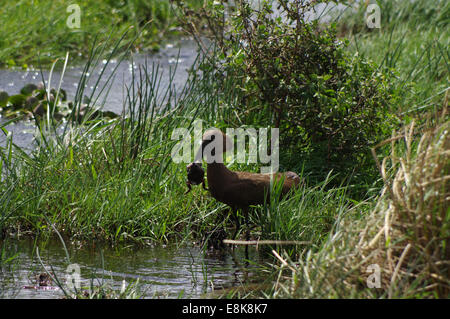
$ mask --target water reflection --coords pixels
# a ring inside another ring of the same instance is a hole
[[[25,289],[36,285],[36,275],[45,272],[44,265],[46,269],[54,273],[59,280],[65,284],[67,275],[66,268],[71,263],[79,264],[81,271],[81,287],[88,287],[92,284],[97,285],[105,284],[117,290],[121,289],[123,282],[127,285],[139,279],[139,290],[145,298],[163,297],[172,298],[200,298],[207,293],[239,285],[246,281],[247,277],[256,267],[246,266],[244,250],[238,248],[232,252],[209,254],[196,247],[157,246],[153,247],[120,246],[114,247],[94,245],[82,246],[74,244],[66,246],[71,260],[69,264],[61,241],[53,240],[44,243],[40,243],[37,250],[34,242],[30,238],[21,240],[10,240],[1,244],[5,253],[3,260],[14,256],[13,262],[3,263],[0,274],[0,298],[62,298],[65,294],[59,289]],[[259,259],[258,254],[255,250],[250,250],[249,260]],[[38,253],[42,263],[39,261]]]

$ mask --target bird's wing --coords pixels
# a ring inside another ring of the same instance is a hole
[[[262,204],[264,203],[264,197],[267,193],[270,185],[270,180],[263,179],[247,178],[241,176],[241,178],[228,185],[224,188],[224,196],[227,201],[231,204],[238,206],[244,206]]]

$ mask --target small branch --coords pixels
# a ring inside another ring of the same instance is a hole
[[[273,240],[252,240],[248,241],[242,240],[234,240],[226,239],[222,242],[226,244],[243,245],[268,245],[272,244],[281,245],[293,245],[291,244],[298,245],[302,245],[311,244],[311,242],[309,241],[293,241]]]
[[[272,252],[277,259],[283,264],[281,265],[288,267],[294,274],[296,271],[296,270],[288,264],[286,260],[285,260],[274,250],[272,250]]]

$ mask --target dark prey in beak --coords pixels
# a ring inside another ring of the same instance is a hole
[[[201,165],[202,164],[194,162],[186,166],[187,172],[187,179],[186,183],[188,187],[188,191],[184,194],[188,194],[191,190],[191,185],[197,185],[201,183],[202,184],[204,189],[207,190],[204,179],[204,170]]]

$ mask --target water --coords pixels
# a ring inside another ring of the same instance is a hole
[[[85,245],[76,244],[66,245],[70,256],[70,263],[67,262],[66,254],[61,242],[57,239],[38,244],[38,251],[32,239],[21,239],[0,243],[5,248],[6,256],[3,261],[10,257],[15,257],[12,261],[1,264],[0,279],[0,298],[13,298],[52,299],[65,297],[63,292],[54,282],[51,289],[27,289],[23,287],[36,285],[36,275],[46,272],[38,258],[37,251],[46,269],[53,271],[65,287],[68,264],[76,264],[80,266],[81,287],[89,287],[93,281],[95,287],[103,283],[117,291],[121,289],[124,279],[127,286],[139,279],[139,290],[144,298],[197,298],[206,297],[211,293],[223,289],[237,286],[244,282],[251,272],[252,268],[244,268],[245,261],[243,249],[236,249],[234,253],[226,253],[210,255],[204,253],[197,247],[158,246],[154,247],[121,246],[117,247],[101,246],[95,244]],[[258,259],[258,255],[255,250],[250,250],[249,259]]]
[[[106,97],[106,101],[103,109],[120,114],[123,109],[123,104],[126,96],[125,85],[129,87],[132,81],[132,71],[137,72],[139,67],[146,62],[150,70],[153,62],[160,67],[159,72],[161,76],[160,89],[162,93],[170,84],[172,89],[178,90],[182,89],[188,77],[188,70],[196,60],[197,54],[197,44],[191,39],[180,39],[168,45],[157,54],[135,54],[132,61],[123,61],[118,65],[118,61],[114,59],[106,66],[106,60],[100,61],[99,65],[91,71],[92,78],[85,88],[85,95],[89,96],[102,69],[106,68],[97,89],[98,93],[113,71],[117,67],[111,89]],[[30,70],[26,71],[20,70],[0,69],[0,91],[5,91],[11,95],[19,93],[21,88],[29,83],[38,84],[44,80],[48,86],[49,70],[44,70],[41,75],[41,70]],[[12,133],[14,143],[24,149],[30,150],[34,147],[32,143],[35,127],[32,122],[20,121],[13,124],[7,125],[6,129]],[[77,89],[79,80],[83,70],[82,66],[75,67],[71,66],[70,55],[68,65],[63,78],[62,87],[67,92],[68,100],[73,100]],[[50,86],[57,88],[61,75],[61,71],[53,71]],[[0,146],[5,146],[6,138],[4,134],[0,132]],[[8,120],[0,117],[0,126]],[[176,69],[175,76],[171,80],[170,75]],[[103,102],[101,97],[98,102]]]

